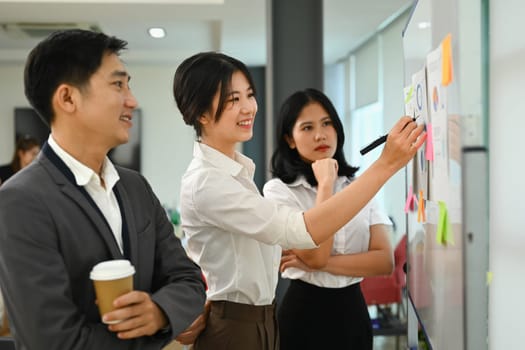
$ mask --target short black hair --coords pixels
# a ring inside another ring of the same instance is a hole
[[[52,97],[59,85],[65,83],[81,88],[86,86],[90,78],[101,65],[102,59],[105,54],[119,54],[127,45],[126,41],[97,32],[76,29],[55,32],[39,43],[29,54],[25,66],[24,75],[25,95],[30,103],[46,124],[50,126],[54,116],[52,105]]]
[[[214,96],[220,88],[220,93],[218,107],[214,117],[215,122],[218,122],[225,105],[228,94],[231,89],[231,80],[234,73],[240,71],[247,79],[255,95],[256,91],[252,76],[245,64],[238,60],[225,54],[217,52],[202,52],[185,59],[178,67],[174,75],[173,88],[173,93],[176,104],[183,117],[184,122],[188,125],[193,126],[199,138],[202,132],[202,126],[199,119],[203,114],[211,110]]]
[[[353,177],[359,168],[351,166],[346,161],[343,150],[345,138],[343,126],[335,108],[327,96],[320,91],[312,88],[309,88],[304,90],[295,92],[284,101],[282,105],[277,119],[276,136],[276,147],[271,159],[271,171],[273,175],[288,184],[296,180],[298,176],[303,175],[311,186],[317,186],[317,181],[312,169],[311,164],[305,162],[299,155],[297,149],[292,149],[286,141],[286,137],[291,138],[293,133],[293,129],[297,119],[304,108],[308,105],[314,103],[318,103],[327,111],[335,129],[337,136],[337,144],[336,151],[333,157],[338,163],[338,175],[341,176]]]

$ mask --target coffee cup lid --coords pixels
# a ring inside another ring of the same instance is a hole
[[[127,260],[122,259],[118,260],[112,260],[106,261],[96,264],[93,268],[90,273],[90,279],[95,280],[110,280],[122,278],[127,277],[135,273],[135,267]]]

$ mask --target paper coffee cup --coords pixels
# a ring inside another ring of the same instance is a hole
[[[113,310],[113,302],[116,298],[133,290],[133,276],[135,272],[135,269],[128,260],[109,260],[97,264],[93,268],[90,274],[90,279],[93,280],[96,294],[99,311],[101,317],[105,314]],[[113,324],[121,322],[121,320],[107,322]]]

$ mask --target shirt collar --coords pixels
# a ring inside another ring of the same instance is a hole
[[[48,144],[57,155],[66,165],[71,171],[75,177],[75,181],[78,186],[84,186],[88,184],[94,176],[99,181],[99,176],[93,170],[77,160],[58,145],[50,133],[48,140]],[[107,190],[111,190],[119,179],[119,176],[113,164],[106,156],[102,168],[102,177],[105,182]]]
[[[196,141],[194,144],[193,156],[207,161],[216,167],[224,170],[233,176],[237,176],[245,168],[249,175],[253,177],[255,170],[255,163],[248,157],[239,152],[235,151],[235,160],[228,157],[219,151],[203,143]]]

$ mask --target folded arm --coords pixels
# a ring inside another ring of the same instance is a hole
[[[360,253],[330,256],[325,266],[318,269],[314,269],[294,254],[284,254],[281,264],[281,272],[287,268],[294,267],[307,271],[322,271],[337,275],[357,277],[363,277],[379,275],[387,275],[392,273],[394,264],[393,259],[393,255],[387,229],[385,225],[372,225],[370,228],[370,242],[368,251]]]

